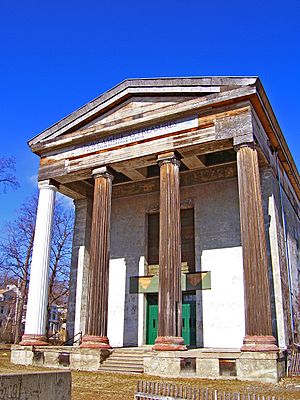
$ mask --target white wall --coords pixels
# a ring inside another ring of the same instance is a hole
[[[181,191],[181,202],[194,204],[195,220],[196,270],[211,271],[212,286],[211,290],[197,292],[197,342],[198,346],[222,348],[240,348],[244,337],[244,303],[242,253],[241,249],[237,181],[233,179],[220,182],[204,184],[192,187],[184,187]],[[130,276],[144,275],[144,260],[146,249],[146,212],[158,206],[159,202],[159,194],[155,194],[136,196],[113,200],[112,209],[111,252],[110,275],[108,332],[112,346],[133,345],[139,345],[143,344],[145,312],[144,295],[129,294],[129,280]]]
[[[211,271],[211,290],[206,290],[202,292],[203,315],[203,339],[204,347],[227,348],[238,348],[242,346],[245,333],[244,318],[243,277],[243,272],[241,267],[242,257],[242,252],[240,247],[234,247],[236,248],[208,250],[203,251],[202,260],[202,269]]]
[[[114,259],[110,260],[109,281],[109,296],[108,303],[109,301],[108,324],[108,335],[110,343],[113,347],[123,347],[124,316],[125,295],[126,275],[126,266],[124,258]]]
[[[133,294],[129,293],[130,277],[135,276],[145,275],[146,228],[146,212],[150,204],[158,205],[158,194],[144,195],[113,200],[112,207],[110,261],[109,311],[108,318],[108,336],[112,346],[135,346],[142,345],[144,340],[145,298],[143,294]]]

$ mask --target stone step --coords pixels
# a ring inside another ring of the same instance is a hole
[[[112,360],[108,361],[107,361],[102,364],[103,365],[112,367],[114,366],[118,367],[116,366],[127,367],[125,366],[132,367],[136,367],[143,368],[143,365],[145,365],[141,362],[135,363],[137,362],[129,362],[131,361],[124,362],[123,360],[123,362]]]
[[[123,363],[132,363],[130,364],[138,363],[143,364],[143,359],[139,359],[123,358],[110,357],[110,358],[106,360],[106,362]]]
[[[109,359],[122,359],[126,360],[127,359],[139,361],[137,360],[143,360],[144,356],[145,355],[143,355],[139,357],[135,356],[131,356],[125,355],[121,354],[123,355],[110,355]]]
[[[143,361],[144,355],[151,349],[143,348],[116,348],[111,354],[103,363],[100,370],[107,371],[126,372],[143,373],[144,370],[143,365]]]
[[[144,369],[142,368],[134,367],[130,368],[126,367],[127,368],[119,367],[112,367],[114,368],[107,366],[103,365],[100,370],[102,371],[109,372],[115,372],[132,373],[140,373],[140,374],[144,372]]]
[[[131,354],[144,354],[152,350],[148,350],[141,348],[143,349],[138,350],[128,349],[115,348],[117,349],[114,349],[113,353],[117,353],[120,354],[118,353]]]

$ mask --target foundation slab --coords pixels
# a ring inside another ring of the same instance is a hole
[[[184,351],[150,351],[144,355],[144,370],[146,374],[164,377],[195,377],[213,379],[227,379],[250,380],[272,383],[276,383],[285,376],[286,366],[286,355],[283,351],[270,353],[256,352],[242,352],[238,349],[195,349]],[[44,346],[38,347],[13,345],[11,351],[11,360],[13,364],[32,365],[55,368],[88,371],[101,371],[104,362],[114,350],[106,349],[97,349],[81,348],[77,346]]]
[[[88,371],[95,371],[100,370],[103,362],[110,354],[112,350],[104,349],[91,349],[81,348],[77,346],[51,346],[43,347],[25,346],[13,345],[11,349],[11,362],[15,364],[41,366],[45,367],[66,369]]]

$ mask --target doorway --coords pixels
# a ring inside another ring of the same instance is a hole
[[[189,292],[183,293],[182,300],[182,336],[184,340],[185,345],[192,347],[196,345],[196,296],[195,292]],[[147,294],[147,309],[146,332],[146,344],[154,344],[157,336],[158,328],[158,294]]]

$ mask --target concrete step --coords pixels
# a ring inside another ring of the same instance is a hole
[[[101,370],[106,371],[126,372],[143,373],[144,370],[143,365],[143,360],[144,356],[147,352],[151,350],[151,348],[147,349],[148,348],[116,348],[106,360],[102,363]]]
[[[143,366],[143,361],[138,360],[140,361],[120,360],[109,359],[105,361],[105,365],[125,365],[123,366],[130,365],[134,365]]]
[[[129,368],[116,367],[112,368],[108,366],[108,367],[104,365],[101,367],[101,371],[110,372],[115,372],[132,373],[140,373],[140,374],[144,372],[144,370],[143,368],[139,368],[135,367]]]
[[[120,355],[113,355],[113,354],[108,358],[113,359],[128,360],[128,359],[137,361],[139,360],[143,360],[144,356],[144,355],[139,356],[141,357],[127,355],[123,355],[119,356]]]
[[[113,353],[118,353],[118,354],[122,353],[127,354],[144,354],[150,351],[151,351],[151,347],[149,350],[144,348],[142,348],[138,350],[122,348],[115,348]]]
[[[109,360],[121,362],[129,362],[133,363],[138,362],[143,362],[143,357],[139,358],[123,357],[111,356],[106,360]]]

